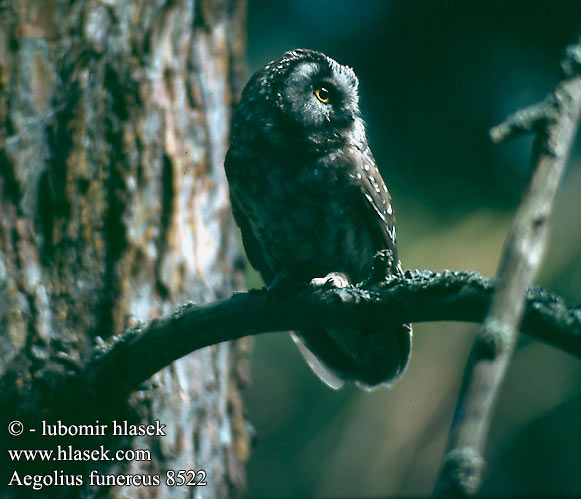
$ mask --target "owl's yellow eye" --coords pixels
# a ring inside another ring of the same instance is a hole
[[[320,101],[324,103],[328,103],[330,99],[330,92],[324,87],[320,87],[315,90],[315,94],[316,96]]]

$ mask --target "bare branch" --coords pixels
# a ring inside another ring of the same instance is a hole
[[[490,137],[496,143],[498,143],[526,132],[535,132],[541,129],[553,115],[554,107],[547,101],[542,102],[517,111],[509,116],[505,121],[490,130]]]
[[[298,330],[308,327],[362,327],[384,321],[399,323],[446,320],[480,322],[488,309],[494,288],[494,282],[473,272],[453,272],[407,271],[405,278],[392,277],[388,280],[365,287],[353,287],[338,289],[314,289],[308,286],[285,292],[250,291],[204,306],[186,305],[170,317],[156,320],[140,329],[130,330],[95,358],[85,371],[85,384],[94,392],[95,397],[106,399],[125,397],[141,383],[173,361],[195,350],[225,341],[266,332]],[[523,331],[534,337],[580,357],[581,321],[581,309],[568,307],[562,300],[539,289],[531,289],[528,294]]]
[[[520,322],[525,306],[526,292],[542,260],[548,232],[548,221],[555,197],[576,132],[581,108],[581,77],[578,72],[562,82],[544,103],[509,117],[508,123],[494,129],[492,136],[499,139],[527,129],[537,128],[537,135],[533,152],[533,173],[508,235],[500,262],[498,286],[494,294],[490,310],[481,327],[469,358],[448,443],[448,448],[436,487],[436,492],[448,496],[473,494],[479,489],[484,465],[483,450],[498,392],[514,349]],[[568,54],[579,54],[578,50],[569,49]],[[575,68],[573,63],[566,67]]]

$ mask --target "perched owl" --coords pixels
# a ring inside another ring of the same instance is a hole
[[[378,250],[387,249],[391,257],[390,273],[403,273],[397,254],[395,222],[390,195],[369,148],[358,104],[358,80],[352,69],[342,65],[321,53],[304,49],[297,49],[286,53],[257,72],[246,85],[232,123],[230,147],[225,162],[234,217],[241,231],[244,246],[250,263],[258,271],[269,288],[309,282],[319,285],[329,278],[337,287],[359,282],[370,276],[374,256]],[[409,361],[411,350],[411,327],[395,324],[364,330],[336,329],[315,329],[292,333],[296,343],[314,372],[331,387],[340,388],[347,381],[368,389],[391,384],[401,376]]]

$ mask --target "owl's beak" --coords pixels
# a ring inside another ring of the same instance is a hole
[[[351,128],[355,121],[356,116],[352,111],[348,110],[342,110],[342,112],[337,114],[334,120],[335,125],[344,128]]]

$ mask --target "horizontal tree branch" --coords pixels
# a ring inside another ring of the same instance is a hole
[[[241,293],[205,306],[185,305],[171,316],[153,321],[145,326],[129,330],[117,338],[113,344],[102,348],[85,370],[83,381],[97,398],[125,397],[155,373],[175,360],[197,349],[246,336],[268,332],[298,330],[308,327],[362,327],[380,322],[402,323],[432,321],[456,321],[479,322],[485,317],[494,289],[494,281],[473,272],[447,272],[416,271],[406,271],[405,277],[391,277],[379,283],[338,289],[316,289],[306,285],[287,291],[268,292],[264,289]],[[522,325],[522,332],[581,358],[581,308],[568,307],[563,300],[540,289],[529,289],[527,296],[526,309]]]

